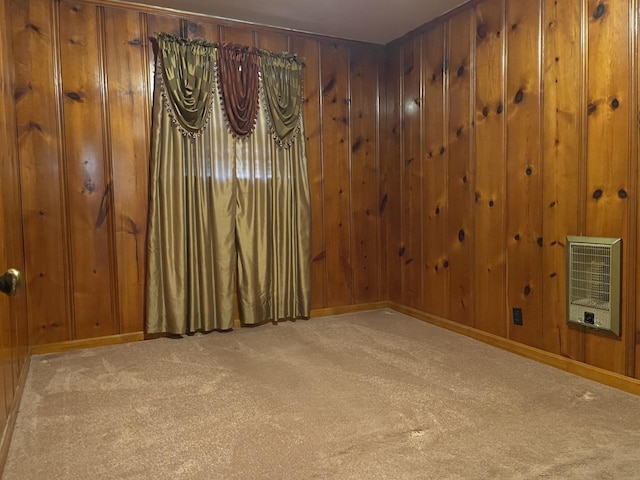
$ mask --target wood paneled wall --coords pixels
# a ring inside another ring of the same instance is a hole
[[[313,309],[385,300],[386,277],[381,274],[381,252],[386,251],[379,238],[380,194],[378,115],[378,64],[381,47],[335,40],[113,1],[13,0],[13,44],[21,53],[16,59],[16,115],[18,126],[28,294],[30,342],[35,345],[143,331],[144,317],[145,246],[150,119],[154,59],[147,37],[160,31],[213,41],[236,42],[276,51],[290,51],[306,58],[304,112],[313,214]]]
[[[24,260],[20,200],[19,166],[17,141],[17,131],[14,113],[14,70],[13,61],[14,53],[11,47],[10,30],[10,11],[7,0],[0,0],[0,177],[2,181],[0,192],[0,275],[10,268],[24,270]],[[26,308],[26,297],[24,289],[19,289],[18,295],[10,298],[0,293],[0,473],[5,462],[13,427],[17,413],[21,389],[27,374],[29,353],[28,346]]]
[[[389,244],[387,268],[390,299],[425,312],[618,373],[640,378],[640,322],[635,298],[640,291],[637,275],[638,143],[638,1],[603,2],[596,0],[486,0],[472,3],[387,47],[382,127],[384,186],[382,195],[388,198],[387,217],[383,219]],[[565,236],[578,234],[623,238],[623,280],[622,333],[621,338],[565,325]],[[513,325],[512,307],[523,309],[523,326]]]

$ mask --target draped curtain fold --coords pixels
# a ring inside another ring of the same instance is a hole
[[[286,318],[309,317],[310,306],[311,233],[310,200],[301,111],[302,97],[301,61],[289,55],[269,55],[249,49],[225,48],[233,54],[225,60],[227,80],[223,80],[220,52],[226,49],[201,41],[190,41],[160,34],[154,98],[148,241],[147,296],[147,332],[183,333],[231,329],[234,322],[234,295],[237,291],[240,319],[245,325]],[[280,97],[274,112],[258,102],[259,94],[266,99],[269,88]]]

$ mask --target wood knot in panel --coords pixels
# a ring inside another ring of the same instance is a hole
[[[386,208],[388,200],[388,194],[385,193],[381,201],[379,209],[380,214],[383,214]]]
[[[526,296],[529,296],[531,292],[531,287],[528,285],[526,285],[523,290],[523,294]]]
[[[619,198],[623,199],[627,199],[628,198],[628,194],[625,189],[620,189],[618,192],[618,194]]]
[[[543,247],[543,237],[539,237],[538,239],[537,237],[537,243],[539,247]]]
[[[620,104],[618,99],[616,98],[614,98],[611,103],[611,106],[614,110],[618,108]]]
[[[405,253],[405,247],[401,247],[398,252],[398,256],[402,257]]]
[[[593,192],[592,197],[593,199],[597,200],[601,198],[603,194],[603,191],[600,189],[598,189]]]
[[[459,242],[463,242],[465,238],[465,233],[463,229],[460,229],[458,233],[458,238]]]
[[[487,106],[485,106],[482,110],[482,115],[485,117],[487,117],[489,113],[489,110]]]
[[[81,94],[77,92],[75,92],[71,91],[73,92],[65,92],[65,96],[70,99],[76,102],[83,102],[83,98]]]
[[[503,105],[501,103],[497,108],[496,113],[499,115],[503,113],[504,109]]]
[[[514,236],[514,240],[519,241],[521,237],[519,236],[521,235],[517,234]]]
[[[529,167],[527,167],[525,172],[527,176],[531,176],[532,174],[532,169],[529,165]]]
[[[477,28],[477,33],[478,37],[482,39],[486,38],[486,37],[488,33],[486,25],[482,24],[479,24]]]
[[[458,68],[457,72],[457,76],[460,77],[464,75],[465,69],[464,65],[462,65]]]
[[[524,97],[524,93],[522,89],[519,89],[516,94],[514,98],[514,102],[517,104],[521,103],[523,101]]]
[[[589,103],[587,107],[587,113],[588,115],[592,115],[596,110],[597,109],[597,105],[594,103]]]
[[[606,5],[602,2],[597,5],[597,6],[593,14],[594,19],[598,20],[599,19],[603,17],[606,12]]]

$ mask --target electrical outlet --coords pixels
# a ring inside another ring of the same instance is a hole
[[[513,314],[513,324],[516,325],[522,326],[523,324],[523,316],[522,309],[517,307],[512,308]]]

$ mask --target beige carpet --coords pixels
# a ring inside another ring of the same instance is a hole
[[[173,340],[163,339],[33,358],[4,475],[5,480],[102,479],[521,479],[640,479],[640,398],[568,374],[387,310],[380,310]]]

